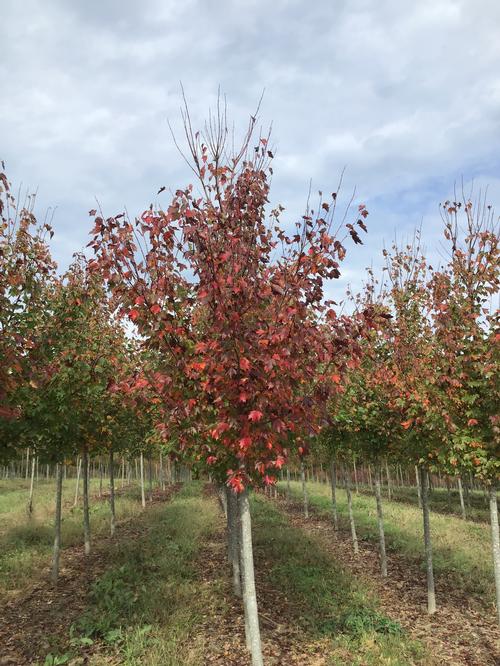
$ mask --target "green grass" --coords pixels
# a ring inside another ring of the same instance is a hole
[[[360,665],[390,664],[394,666],[429,663],[421,645],[408,637],[399,624],[384,615],[378,610],[376,596],[364,584],[357,580],[323,549],[319,541],[302,530],[289,525],[284,515],[268,501],[258,496],[252,500],[254,527],[254,538],[257,560],[261,562],[260,575],[265,576],[267,583],[276,587],[284,594],[288,602],[287,622],[300,627],[307,640],[323,641],[325,653],[329,655],[329,664],[356,664]]]
[[[449,515],[438,513],[431,511],[431,526],[437,591],[439,595],[439,576],[445,577],[455,586],[466,594],[488,603],[493,602],[495,597],[493,567],[490,555],[491,547],[489,525],[481,523],[468,521]],[[383,499],[384,519],[388,552],[400,552],[406,557],[423,565],[423,538],[422,513],[418,507],[396,501]],[[377,543],[378,535],[375,500],[371,495],[353,493],[353,505],[358,536]],[[331,518],[331,490],[326,484],[308,483],[307,486],[311,505],[323,516]],[[347,528],[347,504],[345,492],[339,488],[337,495],[338,507],[341,523]],[[297,482],[291,482],[292,495],[297,499],[301,499],[301,485]],[[285,484],[280,485],[284,490]]]
[[[53,480],[40,480],[35,488],[34,499],[34,511],[31,517],[26,512],[29,489],[29,481],[17,479],[0,480],[0,598],[4,595],[22,591],[26,584],[50,562],[53,539],[54,503],[55,484]],[[64,483],[63,500],[62,542],[63,548],[83,541],[82,532],[82,504],[81,491],[78,506],[73,508],[75,488],[75,479],[69,479]],[[91,500],[91,529],[94,536],[109,532],[109,507],[107,502]],[[116,500],[116,509],[118,521],[140,513],[141,507],[132,493],[123,495],[118,494]],[[98,479],[91,482],[91,492],[96,494],[99,484]]]
[[[458,490],[450,489],[449,496],[446,488],[434,488],[430,494],[430,500],[434,512],[454,515],[461,518],[461,510]],[[469,505],[466,504],[466,515],[468,520],[480,522],[489,522],[489,507],[485,500],[483,492],[475,490],[469,492]],[[402,502],[418,506],[418,496],[416,487],[400,487],[396,486],[391,488],[391,497],[392,501]],[[364,494],[374,494],[367,486],[360,486],[360,491]],[[382,490],[386,495],[386,488]]]
[[[200,581],[196,560],[203,555],[203,546],[207,538],[220,527],[220,518],[216,504],[201,495],[201,484],[194,483],[186,486],[169,503],[152,506],[143,516],[144,537],[119,543],[110,549],[108,560],[114,564],[93,584],[88,609],[72,627],[73,645],[83,640],[98,641],[119,655],[120,663],[129,666],[144,664],[151,666],[198,666],[203,664],[203,640],[198,631],[199,624],[208,607],[216,603],[223,607],[221,588],[225,580],[216,578],[209,586]],[[101,664],[99,655],[90,663]]]

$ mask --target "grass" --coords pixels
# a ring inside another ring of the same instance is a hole
[[[380,613],[375,595],[349,573],[328,553],[323,549],[319,541],[302,530],[289,525],[284,515],[268,501],[258,496],[252,500],[254,519],[254,540],[258,561],[268,564],[260,567],[260,574],[266,578],[266,583],[279,589],[288,600],[287,623],[299,626],[306,636],[306,640],[322,641],[325,654],[329,655],[329,664],[356,664],[360,665],[390,664],[394,666],[428,663],[422,646],[408,637],[399,624]]]
[[[434,488],[430,495],[430,499],[432,506],[434,512],[454,515],[461,518],[461,510],[458,490],[450,489],[449,496],[446,488]],[[466,503],[466,515],[468,520],[480,522],[489,522],[489,507],[485,500],[484,492],[475,490],[469,492],[469,499]],[[392,501],[407,503],[418,507],[418,496],[416,487],[400,487],[396,486],[391,488],[391,497]],[[364,494],[374,494],[367,486],[360,486],[360,491]]]
[[[220,512],[214,499],[203,496],[201,483],[186,484],[170,503],[154,505],[141,516],[141,536],[109,546],[109,560],[113,564],[93,584],[87,609],[73,625],[65,641],[57,645],[57,656],[70,659],[85,655],[88,645],[100,646],[88,663],[97,666],[110,658],[125,666],[200,666],[205,663],[206,641],[217,640],[217,636],[203,635],[202,623],[216,613],[227,614],[231,612],[227,570],[217,571],[209,583],[200,579],[200,569],[205,554],[204,544],[222,529]],[[259,496],[252,498],[255,550],[259,579],[272,598],[286,598],[286,615],[282,618],[279,609],[271,612],[287,626],[300,629],[300,649],[319,650],[328,657],[329,666],[344,664],[405,666],[428,663],[421,644],[411,640],[397,623],[386,617],[378,610],[375,596],[347,572],[304,531],[287,524],[285,516],[272,504]]]
[[[446,577],[450,583],[468,595],[487,603],[493,603],[495,596],[493,567],[490,555],[491,546],[489,525],[477,522],[464,521],[460,518],[431,511],[431,527],[437,590],[439,595],[439,577]],[[423,532],[421,511],[418,507],[396,501],[383,500],[387,548],[389,552],[399,552],[409,559],[419,562],[423,566]],[[377,543],[378,535],[375,500],[371,495],[353,493],[353,505],[358,536]],[[317,483],[307,483],[310,504],[323,516],[331,518],[331,492],[328,485]],[[347,528],[347,504],[345,492],[339,488],[337,495],[338,508],[341,522]],[[301,496],[301,485],[297,482],[291,482],[292,495],[298,500]]]
[[[45,566],[50,562],[53,539],[53,528],[55,481],[40,480],[35,488],[34,499],[34,511],[31,517],[26,512],[29,489],[29,481],[21,479],[8,479],[0,481],[0,597],[22,591],[25,585]],[[82,512],[81,485],[79,503],[76,508],[72,508],[75,491],[75,479],[69,479],[64,482],[63,499],[64,505],[62,527],[62,547],[73,545],[83,541],[82,532]],[[98,501],[91,500],[91,527],[94,537],[109,530],[109,507],[106,501]],[[141,507],[132,494],[122,495],[118,494],[116,500],[117,519],[120,520],[140,513]],[[91,493],[97,493],[99,480],[92,480],[91,485]]]
[[[144,664],[151,666],[199,666],[204,663],[203,637],[199,635],[198,626],[209,606],[222,603],[221,587],[224,581],[216,579],[208,587],[200,580],[196,565],[206,539],[219,528],[220,517],[215,502],[207,500],[201,493],[201,484],[195,483],[186,486],[168,503],[153,506],[142,516],[145,537],[118,544],[110,550],[109,558],[113,565],[93,585],[88,608],[72,628],[73,645],[86,640],[99,641],[118,654],[122,665],[129,666]],[[89,663],[100,664],[102,656],[98,656]]]

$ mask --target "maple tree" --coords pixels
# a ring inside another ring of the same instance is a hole
[[[291,233],[286,233],[279,220],[284,208],[278,206],[267,212],[272,154],[268,137],[259,137],[252,146],[256,119],[252,118],[240,149],[228,155],[226,118],[222,112],[211,118],[203,135],[192,131],[187,109],[185,123],[190,162],[197,179],[197,189],[192,185],[177,191],[166,211],[152,206],[132,223],[122,214],[106,219],[94,212],[94,237],[90,244],[96,252],[94,267],[102,271],[124,316],[129,316],[150,347],[162,351],[164,369],[149,379],[162,399],[165,430],[174,431],[181,451],[203,457],[213,476],[241,495],[243,522],[248,514],[247,487],[253,483],[274,484],[277,472],[285,462],[290,444],[300,449],[311,432],[317,431],[329,391],[335,386],[339,352],[349,344],[349,325],[339,319],[324,292],[325,281],[338,278],[345,253],[344,234],[360,244],[359,229],[365,230],[366,210],[361,204],[356,220],[339,238],[343,224],[334,227],[337,192],[326,201],[320,196],[316,211],[308,210]],[[253,632],[255,663],[261,663],[258,630]],[[246,593],[255,616],[255,594],[249,579]],[[253,566],[244,566],[245,576],[253,576]]]
[[[15,423],[20,413],[20,408],[18,391],[30,383],[36,370],[35,358],[37,341],[47,308],[47,285],[54,279],[55,265],[50,255],[47,238],[53,234],[49,224],[38,225],[34,213],[34,196],[26,196],[23,206],[17,203],[6,175],[2,170],[0,174],[0,357],[2,361],[0,365],[0,427],[2,431],[0,457],[7,459],[15,454],[15,446],[17,439]]]

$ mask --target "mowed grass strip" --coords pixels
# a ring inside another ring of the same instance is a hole
[[[84,654],[90,644],[99,644],[98,652],[87,662],[94,665],[105,663],[105,656],[114,657],[112,662],[132,666],[147,664],[151,666],[199,666],[204,663],[204,647],[206,638],[198,631],[202,620],[217,598],[216,605],[220,608],[223,601],[221,589],[228,571],[221,571],[221,580],[205,586],[200,579],[199,564],[206,541],[220,529],[220,513],[214,499],[203,495],[201,483],[194,482],[184,486],[169,503],[153,505],[142,517],[143,537],[109,546],[110,569],[93,583],[87,610],[71,627],[66,654],[72,658],[78,655],[79,647]]]
[[[465,521],[460,518],[431,511],[431,528],[433,544],[434,567],[439,587],[439,576],[446,577],[450,583],[465,594],[487,604],[492,604],[495,598],[494,579],[491,551],[491,539],[489,525],[470,521]],[[398,552],[423,567],[423,539],[422,512],[418,507],[395,501],[390,501],[384,498],[383,504],[387,551]],[[375,543],[378,541],[378,534],[375,497],[353,492],[353,506],[358,536]],[[331,520],[332,512],[330,485],[318,483],[307,483],[310,505],[322,516]],[[346,494],[343,489],[337,489],[337,504],[342,526],[348,530],[348,515]],[[300,482],[291,482],[291,490],[293,498],[298,501],[302,501],[302,491]],[[285,492],[287,484],[281,483],[280,488],[281,492]]]
[[[300,626],[305,644],[321,644],[324,662],[331,665],[349,664],[369,666],[387,664],[402,666],[431,663],[422,645],[406,635],[400,625],[379,612],[376,595],[363,583],[355,579],[344,567],[322,548],[321,543],[302,529],[291,526],[280,509],[261,496],[255,496],[252,500],[255,552],[260,567],[258,573],[266,585],[280,590],[286,599],[287,617],[281,621]]]
[[[34,502],[34,511],[31,517],[27,513],[27,507],[29,488],[29,480],[12,479],[0,481],[0,600],[7,595],[22,592],[51,561],[54,532],[55,481],[40,480],[35,487]],[[75,479],[68,479],[63,486],[62,548],[83,542],[82,482],[80,480],[80,495],[77,507],[73,508],[76,484]],[[104,498],[99,501],[92,498],[90,508],[92,538],[98,540],[100,535],[109,533],[110,510],[108,501]],[[136,488],[129,488],[123,494],[119,491],[116,497],[116,511],[118,523],[141,513],[142,509]],[[98,493],[99,481],[93,478],[90,488],[92,494]],[[103,485],[103,492],[107,491],[106,479]],[[60,564],[64,565],[64,553]]]

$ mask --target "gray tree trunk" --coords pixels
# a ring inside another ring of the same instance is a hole
[[[430,527],[429,496],[429,476],[427,471],[424,467],[420,467],[420,473],[423,517],[424,537],[425,554],[426,560],[428,613],[433,614],[436,610],[436,604],[433,565],[432,545]]]
[[[417,488],[418,504],[419,508],[422,508],[422,503],[421,488],[419,470],[417,466],[415,464],[415,468],[416,484]]]
[[[89,502],[89,464],[88,453],[86,445],[83,450],[82,460],[83,482],[83,515],[84,537],[84,551],[86,555],[90,554],[91,547],[90,538],[90,525]]]
[[[114,471],[114,462],[113,451],[114,450],[110,449],[109,458],[109,473],[110,495],[110,532],[112,537],[115,532],[116,523],[115,500],[115,494]]]
[[[354,517],[352,501],[351,484],[350,476],[348,468],[346,466],[345,473],[345,485],[347,497],[349,519],[352,538],[353,546],[354,553],[357,555],[359,553],[359,549],[357,536]]]
[[[305,471],[305,467],[303,461],[301,461],[301,478],[302,484],[303,500],[303,504],[304,516],[307,520],[309,517],[309,510],[307,490],[306,483]]]
[[[388,499],[391,500],[392,496],[391,481],[390,472],[387,459],[386,458],[385,464],[387,480],[387,487]]]
[[[489,493],[490,517],[492,540],[492,551],[494,568],[496,591],[497,621],[500,626],[500,538],[498,518],[497,496],[496,485],[493,483],[490,488]]]
[[[353,458],[353,462],[354,480],[356,494],[359,494],[359,490],[358,479],[356,461],[354,456]]]
[[[373,490],[373,486],[371,469],[371,465],[368,465],[368,473],[369,487],[371,491]]]
[[[81,458],[77,458],[77,475],[76,479],[75,496],[74,500],[73,507],[76,507],[78,503],[79,488],[79,484],[81,471],[82,460]]]
[[[55,511],[54,540],[52,566],[51,577],[53,583],[56,584],[58,579],[59,571],[60,550],[61,542],[61,525],[62,503],[63,463],[57,463],[56,468],[56,494]]]
[[[160,486],[162,491],[166,490],[165,489],[165,482],[163,464],[163,456],[161,451],[160,449],[159,458],[159,468]]]
[[[289,500],[291,495],[290,478],[290,471],[288,467],[287,467],[286,471],[287,481],[287,485],[286,496],[287,500]]]
[[[151,503],[153,499],[153,476],[152,461],[151,454],[148,458],[148,480],[149,490],[148,494],[149,496],[148,498]]]
[[[467,517],[466,514],[466,510],[465,506],[463,488],[461,478],[460,476],[457,477],[459,496],[461,509],[462,517],[465,521]]]
[[[261,645],[258,611],[255,583],[253,553],[250,508],[248,495],[248,491],[246,488],[238,497],[239,510],[241,527],[241,561],[243,565],[243,600],[245,611],[246,623],[247,643],[250,647],[252,666],[263,666],[263,659]]]
[[[238,503],[238,497],[235,492],[228,488],[226,494],[227,500],[227,516],[228,538],[228,550],[229,558],[232,574],[233,591],[236,596],[241,597],[242,595],[241,579],[240,560],[240,525]]]
[[[331,477],[330,475],[331,485],[332,502],[333,522],[334,528],[337,532],[338,528],[338,517],[337,500],[336,493],[337,479],[336,462],[334,458],[332,458],[331,465]]]
[[[31,516],[33,512],[33,499],[34,489],[35,467],[35,456],[32,457],[31,472],[30,489],[28,505],[28,514]]]
[[[142,451],[140,454],[140,475],[141,497],[141,503],[143,508],[147,507],[146,506],[145,492],[144,483],[144,459]]]
[[[102,497],[103,477],[103,465],[101,461],[100,460],[98,464],[99,468],[99,499],[103,498]]]
[[[377,462],[375,478],[375,490],[377,513],[379,536],[380,562],[381,566],[381,573],[383,577],[387,577],[387,561],[385,541],[385,535],[383,517],[381,490],[381,480],[382,474],[381,465]]]

